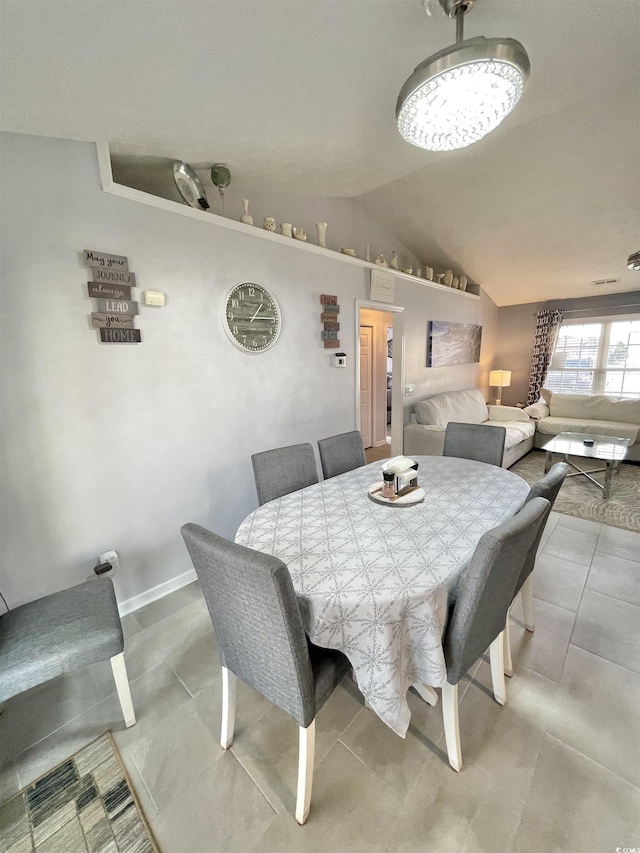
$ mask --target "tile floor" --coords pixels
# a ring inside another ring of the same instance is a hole
[[[612,851],[640,846],[640,535],[553,513],[544,536],[534,578],[536,632],[524,632],[518,603],[513,611],[512,644],[516,672],[508,684],[507,706],[499,707],[492,698],[488,663],[482,660],[464,682],[460,711],[464,769],[456,775],[446,763],[440,705],[432,708],[411,693],[412,723],[406,740],[399,739],[365,706],[348,676],[318,716],[316,766],[311,815],[304,829],[293,820],[297,747],[295,723],[245,686],[239,693],[236,734],[232,750],[224,753],[217,741],[220,719],[220,669],[208,616],[198,586],[193,584],[124,618],[127,660],[138,724],[124,731],[108,662],[64,677],[10,700],[0,718],[0,801],[110,727],[163,853],[242,851],[248,853],[298,853],[316,851],[432,851],[436,853]]]

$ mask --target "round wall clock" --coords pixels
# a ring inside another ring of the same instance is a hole
[[[281,326],[280,310],[276,299],[264,286],[250,282],[244,282],[235,286],[228,295],[225,302],[223,322],[227,333],[233,343],[239,348],[248,352],[262,352],[270,348],[276,341],[279,335]]]

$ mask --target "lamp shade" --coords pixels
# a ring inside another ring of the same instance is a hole
[[[489,385],[493,387],[506,387],[510,386],[511,380],[511,371],[507,370],[494,370],[490,372]]]

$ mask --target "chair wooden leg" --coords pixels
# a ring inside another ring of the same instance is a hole
[[[508,613],[503,634],[503,644],[504,666],[504,672],[507,677],[513,677],[513,667],[510,642],[510,636],[509,615]]]
[[[234,732],[236,703],[236,675],[223,665],[222,670],[222,717],[220,742],[223,749],[228,749],[232,744]]]
[[[521,588],[521,598],[523,610],[525,626],[527,631],[532,632],[534,631],[534,617],[533,606],[532,583],[532,577],[530,573],[529,575]]]
[[[442,691],[442,705],[446,744],[449,762],[451,766],[455,771],[459,772],[462,767],[462,758],[459,729],[458,702],[458,685],[445,682]]]
[[[313,777],[315,745],[315,718],[307,728],[299,727],[299,757],[296,808],[295,814],[296,820],[301,826],[305,824],[309,816]]]
[[[413,687],[420,697],[431,706],[435,706],[438,701],[438,695],[434,688],[429,685],[420,683],[414,683]]]
[[[136,720],[129,685],[124,656],[124,652],[110,658],[116,688],[124,719],[125,725],[127,728],[135,725]]]
[[[506,701],[506,691],[504,653],[504,630],[495,639],[490,646],[490,662],[494,697],[499,704],[504,705]]]

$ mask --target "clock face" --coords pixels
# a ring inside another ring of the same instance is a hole
[[[280,312],[278,304],[272,294],[262,286],[248,281],[235,286],[227,297],[225,305],[224,323],[226,331],[234,344],[245,351],[252,352],[261,352],[272,346],[276,341],[280,332]]]

